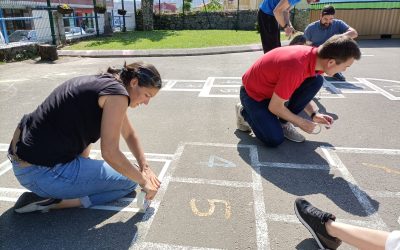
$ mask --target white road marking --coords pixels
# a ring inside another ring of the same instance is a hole
[[[299,224],[301,223],[295,215],[280,214],[268,213],[267,216],[267,220],[275,222],[283,222],[288,223]],[[338,222],[355,225],[358,226],[365,227],[373,229],[380,229],[373,220],[365,220],[367,221],[360,220],[340,219],[336,219],[337,223]]]
[[[230,181],[222,180],[215,180],[196,178],[174,177],[171,177],[170,181],[173,182],[183,183],[198,184],[211,185],[228,187],[243,188],[250,188],[254,185],[253,184],[249,182]]]
[[[0,176],[7,172],[8,171],[12,168],[12,164],[11,163],[8,159],[6,160],[0,164]]]
[[[348,185],[359,202],[364,209],[368,216],[370,216],[375,222],[378,228],[382,230],[388,230],[388,228],[384,221],[382,220],[364,192],[359,188],[358,184],[347,168],[334,151],[326,150],[327,148],[322,152],[327,155],[326,156],[328,159],[329,157],[334,161],[337,168],[341,173],[344,179],[347,181]]]
[[[169,250],[190,250],[188,249],[195,250],[220,250],[216,248],[205,248],[189,246],[185,246],[169,244],[161,243],[145,242],[141,242],[137,247],[136,245],[134,249],[142,249]]]

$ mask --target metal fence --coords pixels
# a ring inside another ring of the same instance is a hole
[[[106,25],[105,24],[105,14],[101,14],[94,10],[97,2],[92,0],[74,1],[70,0],[66,3],[69,10],[61,10],[60,7],[64,4],[60,1],[47,1],[39,0],[35,1],[21,0],[17,1],[13,0],[0,0],[0,48],[20,46],[26,44],[45,43],[57,45],[68,43],[71,40],[84,37],[98,35],[104,33]]]

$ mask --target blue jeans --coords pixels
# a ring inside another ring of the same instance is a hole
[[[34,165],[26,167],[19,167],[18,162],[12,161],[14,174],[22,186],[42,197],[62,199],[72,199],[79,198],[83,207],[88,207],[102,204],[124,197],[135,189],[137,184],[116,171],[104,161],[91,159],[79,156],[72,161],[65,164],[58,164],[51,168],[42,166]]]
[[[242,85],[240,92],[240,99],[243,106],[242,117],[248,122],[256,137],[268,146],[275,147],[279,145],[284,141],[284,137],[281,123],[285,123],[286,121],[278,119],[277,116],[269,111],[268,106],[271,99],[266,99],[259,102],[253,99],[248,95],[243,86]],[[323,77],[319,75],[315,77],[307,78],[295,91],[292,95],[287,104],[287,108],[294,114],[299,114],[314,97],[318,92],[322,86],[323,82]]]

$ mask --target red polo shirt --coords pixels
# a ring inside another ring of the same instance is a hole
[[[288,100],[296,89],[301,85],[306,78],[317,75],[315,71],[317,55],[317,48],[309,46],[299,45],[291,46],[280,47],[266,53],[251,66],[242,77],[242,81],[248,95],[256,101],[261,101],[265,99],[270,99],[275,92],[282,99]]]

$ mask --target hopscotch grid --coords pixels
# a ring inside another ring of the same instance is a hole
[[[188,178],[184,179],[171,176],[175,169],[186,145],[209,146],[219,147],[242,148],[246,148],[250,149],[251,165],[253,169],[253,184],[243,182],[239,184],[248,187],[253,187],[253,194],[255,202],[254,207],[257,218],[255,220],[262,224],[257,225],[257,243],[259,249],[266,249],[270,248],[269,244],[267,219],[271,221],[274,214],[266,213],[262,183],[261,182],[260,167],[271,165],[269,162],[259,162],[258,157],[257,145],[240,144],[208,143],[196,142],[188,142],[180,145],[174,155],[164,154],[152,154],[157,155],[167,156],[177,162],[169,171],[165,170],[167,182],[164,188],[164,195],[170,181],[175,182],[190,182],[193,180]],[[357,198],[363,194],[358,192],[354,192],[353,186],[357,186],[355,180],[336,154],[336,152],[347,153],[376,153],[383,154],[400,155],[400,150],[392,149],[360,148],[332,147],[321,147],[323,152],[331,166],[337,166],[340,172],[347,171],[348,173],[346,180]],[[353,221],[352,224],[363,225],[372,228],[371,224],[375,223],[377,229],[387,229],[386,225],[373,208],[368,200],[369,205],[361,202],[360,203],[368,213],[372,211],[370,218],[373,218],[372,222],[364,221]],[[101,207],[97,206],[95,209],[115,210],[129,212],[137,212],[137,208],[105,206]],[[399,197],[400,192],[383,192],[375,191],[373,195],[389,197]],[[324,169],[327,165],[299,164],[297,167],[302,166],[310,169],[319,168]],[[152,203],[156,206],[155,210],[156,212],[162,198],[160,195],[157,200]],[[147,232],[150,228],[153,216],[147,222]],[[14,201],[13,198],[4,197],[0,197],[0,200],[8,199]],[[282,163],[271,163],[276,166],[283,167]],[[9,191],[12,189],[4,188],[0,188],[0,191]],[[234,182],[226,182],[231,186],[235,186]],[[163,168],[168,164],[170,166],[171,160],[167,161]],[[217,180],[201,180],[205,182],[212,182]],[[284,218],[290,218],[290,215],[284,215]],[[148,244],[148,242],[142,242],[143,245]],[[140,241],[132,243],[140,243],[137,246],[141,245]],[[20,189],[17,191],[24,191],[24,189]],[[284,222],[291,222],[289,219]],[[352,179],[350,182],[348,178]],[[5,145],[0,145],[0,147]],[[260,219],[260,217],[265,219]],[[145,239],[145,237],[140,238]]]
[[[369,87],[377,91],[390,100],[400,100],[400,97],[397,97],[391,94],[385,90],[374,84],[368,81],[367,79],[372,80],[381,80],[383,79],[365,78],[354,78],[356,79],[363,83]]]

